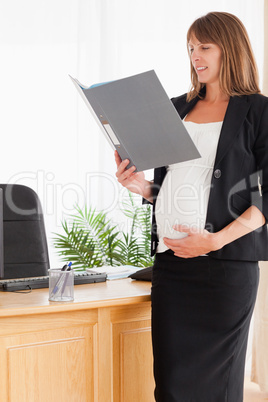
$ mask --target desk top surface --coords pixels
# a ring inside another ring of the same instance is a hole
[[[97,283],[81,285],[76,285],[74,289],[74,302],[52,302],[48,300],[49,288],[39,289],[34,289],[29,293],[0,292],[0,318],[4,317],[20,315],[38,314],[56,312],[69,310],[70,311],[85,309],[132,304],[148,301],[150,301],[151,283],[143,281],[137,281],[127,278]]]

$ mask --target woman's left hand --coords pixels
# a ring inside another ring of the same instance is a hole
[[[164,242],[166,246],[170,249],[174,251],[174,255],[183,258],[191,258],[199,256],[216,250],[220,248],[218,244],[217,239],[216,233],[211,233],[204,229],[201,230],[188,228],[184,225],[176,225],[172,228],[180,232],[183,232],[189,235],[181,239],[176,239],[164,238]]]

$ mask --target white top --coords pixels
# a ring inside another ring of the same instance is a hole
[[[191,228],[204,228],[205,226],[208,202],[211,184],[211,180],[222,123],[223,122],[217,122],[200,124],[191,122],[184,122],[184,125],[201,155],[201,158],[171,165],[167,167],[167,172],[157,198],[155,211],[159,243],[157,248],[157,252],[163,252],[168,249],[163,242],[163,236],[174,239],[184,237],[188,234],[178,232],[171,227],[176,224],[183,224],[187,225]]]

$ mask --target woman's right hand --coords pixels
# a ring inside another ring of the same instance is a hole
[[[117,151],[115,151],[115,159],[117,167],[116,177],[119,183],[130,191],[134,193],[138,194],[149,200],[151,196],[151,183],[145,179],[144,172],[135,172],[136,168],[137,167],[133,166],[128,169],[127,168],[129,161],[128,159],[122,161]]]

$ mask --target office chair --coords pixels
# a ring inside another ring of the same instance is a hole
[[[39,198],[35,192],[30,188],[26,186],[14,184],[0,184],[3,191],[3,222],[4,244],[4,279],[31,277],[48,275],[49,263],[49,259],[46,235],[42,210]]]

